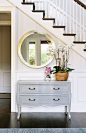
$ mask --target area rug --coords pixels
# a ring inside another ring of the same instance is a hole
[[[86,133],[86,128],[31,128],[25,129],[21,128],[23,129],[0,129],[0,133]]]

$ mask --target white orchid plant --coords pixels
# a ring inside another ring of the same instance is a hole
[[[63,73],[64,72],[70,72],[74,70],[75,69],[72,69],[68,67],[69,55],[69,49],[71,49],[73,45],[68,45],[64,46],[62,45],[58,45],[58,49],[54,49],[51,45],[50,47],[49,45],[48,54],[53,55],[54,55],[56,62],[56,66],[52,67],[55,69],[51,70],[51,73],[55,74],[55,73],[59,72]]]

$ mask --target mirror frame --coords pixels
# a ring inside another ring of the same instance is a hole
[[[21,46],[26,37],[27,37],[32,34],[37,33],[38,34],[45,35],[51,42],[53,47],[55,48],[55,44],[53,39],[52,39],[50,35],[43,33],[35,31],[29,31],[31,32],[27,32],[27,33],[23,35],[18,44],[18,55],[23,64],[31,68],[37,69],[38,67],[38,69],[41,68],[42,68],[46,66],[51,63],[54,58],[54,55],[52,55],[52,58],[45,64],[40,66],[36,66],[30,65],[25,61],[21,53]]]

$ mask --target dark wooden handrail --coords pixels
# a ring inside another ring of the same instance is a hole
[[[85,9],[86,9],[86,5],[82,2],[79,0],[73,0],[76,2]]]

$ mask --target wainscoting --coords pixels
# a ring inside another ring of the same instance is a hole
[[[10,93],[11,91],[11,72],[9,71],[0,71],[0,93]]]

